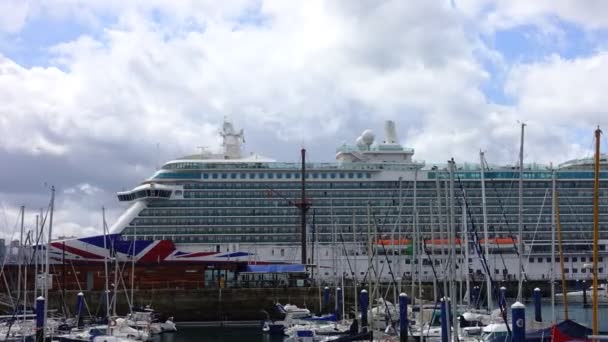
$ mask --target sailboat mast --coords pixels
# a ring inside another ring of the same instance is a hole
[[[455,240],[456,225],[455,220],[455,198],[454,183],[455,163],[453,157],[449,164],[450,175],[449,194],[449,202],[450,232],[449,236],[450,242],[450,257],[451,261],[450,284],[450,297],[455,299],[456,295],[455,286],[454,282],[455,278],[456,259]],[[448,321],[452,321],[453,327],[458,327],[459,325],[457,315],[453,314],[456,312],[456,305],[454,305],[456,301],[452,301],[452,305],[450,307]],[[453,331],[453,337],[454,341],[458,341],[458,329],[454,328]]]
[[[134,224],[134,233],[132,245],[131,264],[131,279],[130,300],[130,311],[133,312],[134,304],[134,286],[135,268],[135,264],[136,252],[137,230],[137,224]]]
[[[23,256],[24,236],[24,216],[25,206],[21,206],[20,211],[20,237],[19,244],[17,252],[18,266],[17,292],[17,306],[21,298],[21,290],[23,273],[22,272],[22,268],[24,268],[23,262],[24,258]],[[24,269],[23,272],[27,272]]]
[[[489,239],[488,228],[487,211],[487,207],[485,185],[485,165],[484,152],[480,150],[480,163],[481,169],[480,173],[481,177],[482,205],[483,224],[484,232],[484,251],[487,258],[489,259]],[[486,278],[487,306],[488,312],[492,312],[492,288],[491,275],[487,273]],[[488,266],[488,273],[490,272],[490,268]]]
[[[523,273],[523,259],[522,259],[524,251],[523,250],[523,175],[524,137],[524,131],[525,125],[523,122],[521,125],[521,139],[520,144],[519,167],[519,186],[518,197],[519,201],[518,216],[518,229],[519,227],[518,236],[518,280],[519,284],[518,288],[517,301],[522,303],[522,283],[524,274]]]
[[[373,293],[373,283],[372,274],[373,266],[372,261],[373,261],[372,257],[373,253],[372,244],[371,221],[371,211],[370,204],[368,201],[367,208],[367,245],[368,253],[367,251],[368,259],[368,271],[367,273],[370,278],[369,283],[370,288],[368,292],[372,295],[369,302],[373,303],[374,298]],[[370,315],[370,327],[374,327],[374,315]]]
[[[468,227],[466,213],[466,205],[464,202],[462,205],[462,234],[464,237],[462,246],[464,249],[464,261],[461,267],[463,276],[465,277],[465,286],[466,290],[465,293],[467,301],[467,304],[471,307],[473,303],[471,303],[470,298],[471,298],[469,272],[469,248]]]
[[[354,260],[353,282],[354,296],[354,311],[358,313],[358,294],[357,285],[358,281],[357,272],[357,267],[358,245],[355,231],[356,223],[355,213],[355,209],[353,209],[352,216],[352,230],[353,248],[352,253]],[[347,289],[342,289],[345,291]]]
[[[106,317],[109,323],[110,317],[110,309],[109,288],[109,284],[108,261],[108,255],[111,256],[111,250],[108,250],[107,241],[107,228],[105,214],[105,207],[102,207],[102,224],[104,240],[104,249],[106,254],[104,254],[104,264],[105,294],[105,299]]]
[[[555,325],[556,322],[555,305],[555,240],[556,222],[555,218],[556,212],[556,182],[556,172],[554,169],[552,172],[552,205],[551,228],[551,259],[550,266],[551,298],[552,317],[552,321]]]
[[[45,300],[44,311],[43,332],[46,331],[47,318],[48,314],[48,305],[49,301],[48,299],[49,281],[48,277],[50,276],[49,259],[51,244],[53,221],[54,208],[55,192],[55,188],[53,185],[51,188],[51,195],[50,212],[48,234],[48,238],[46,247],[45,252],[45,269],[44,296]]]
[[[594,179],[593,208],[593,284],[593,334],[598,336],[598,256],[599,226],[599,196],[600,152],[600,143],[601,131],[598,126],[595,132],[595,146]]]

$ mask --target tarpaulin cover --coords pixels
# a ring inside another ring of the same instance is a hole
[[[245,272],[266,273],[290,273],[305,272],[305,266],[301,264],[268,264],[264,265],[248,265]]]

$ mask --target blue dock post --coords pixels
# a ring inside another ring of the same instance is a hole
[[[339,286],[337,289],[336,287],[335,313],[337,321],[340,321],[342,318],[342,290]]]
[[[499,290],[499,306],[504,310],[506,310],[507,306],[506,297],[506,287],[502,286]]]
[[[516,302],[511,306],[512,324],[512,342],[525,342],[525,307],[521,302]]]
[[[44,342],[44,332],[45,310],[45,298],[41,296],[36,299],[36,342]]]
[[[77,295],[76,311],[77,325],[78,329],[83,327],[83,319],[82,315],[84,303],[84,294],[80,291]]]
[[[408,297],[404,292],[399,295],[399,310],[400,332],[400,342],[407,342],[408,332],[408,327],[409,323],[407,315],[407,309]]]
[[[325,287],[324,289],[323,300],[323,308],[321,308],[321,312],[323,313],[327,313],[325,312],[329,311],[330,295],[330,291],[329,287]]]
[[[538,322],[542,322],[541,303],[541,291],[538,287],[534,289],[533,296],[535,317],[535,321]]]
[[[448,342],[449,340],[449,333],[448,328],[449,330],[449,324],[447,314],[447,309],[448,311],[447,304],[447,300],[444,296],[440,301],[441,309],[441,342]]]
[[[480,288],[479,286],[475,286],[472,290],[472,297],[471,301],[475,308],[478,309],[480,308]]]
[[[588,305],[587,300],[587,287],[586,282],[584,279],[582,282],[583,304],[583,306],[586,307]]]
[[[362,331],[367,331],[368,321],[368,308],[369,300],[368,293],[364,288],[360,293],[360,301],[361,319],[361,323]]]

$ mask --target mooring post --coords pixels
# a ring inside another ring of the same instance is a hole
[[[506,297],[506,287],[502,286],[499,290],[499,303],[500,307],[504,310],[506,310],[507,306]]]
[[[533,294],[533,298],[535,311],[535,321],[538,322],[542,322],[541,303],[541,291],[539,287],[535,288]]]
[[[449,325],[447,313],[447,300],[444,296],[440,301],[440,315],[441,323],[441,341],[444,342],[448,342],[449,340],[449,331],[448,333]],[[423,339],[422,335],[421,337],[421,341]]]
[[[339,286],[336,290],[335,309],[335,313],[337,321],[340,321],[342,318],[342,290]]]
[[[368,309],[369,299],[367,290],[363,289],[360,294],[360,301],[361,319],[361,323],[362,331],[367,331],[368,321]]]
[[[521,302],[516,302],[511,306],[512,322],[512,342],[525,342],[525,307]]]
[[[329,287],[325,287],[324,289],[323,298],[323,308],[321,309],[322,313],[325,313],[329,311],[330,295],[330,291]]]
[[[45,298],[41,296],[36,299],[36,342],[44,342],[44,338],[45,304]]]
[[[77,295],[76,308],[77,327],[82,329],[83,325],[83,319],[82,314],[84,303],[84,294],[80,291]]]
[[[408,332],[408,327],[409,323],[407,315],[408,296],[404,293],[400,293],[399,298],[399,310],[400,332],[400,342],[407,342]]]

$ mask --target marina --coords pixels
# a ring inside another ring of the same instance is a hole
[[[332,0],[130,1],[0,0],[0,342],[521,342],[608,342],[608,140],[602,130],[608,123],[604,91],[608,75],[608,5],[597,1],[399,0],[336,1]]]
[[[585,232],[574,233],[581,221],[581,205],[593,208],[592,224],[598,228],[605,206],[598,206],[606,157],[600,154],[598,128],[596,159],[567,162],[556,169],[524,165],[522,156],[518,167],[490,167],[480,152],[481,167],[448,161],[447,167],[413,161],[413,151],[397,144],[395,122],[386,121],[384,142],[374,144],[374,134],[368,129],[357,139],[357,147],[338,147],[336,164],[317,165],[306,162],[306,150],[301,151],[301,164],[286,165],[257,155],[241,156],[244,131],[236,131],[230,122],[223,122],[223,155],[193,155],[169,162],[135,189],[118,193],[118,199],[129,207],[110,227],[102,209],[103,235],[75,239],[51,240],[55,195],[53,187],[48,209],[37,215],[35,230],[24,231],[25,207],[21,209],[21,238],[15,254],[10,253],[3,266],[6,306],[15,308],[12,316],[6,316],[5,337],[41,340],[75,341],[188,340],[188,332],[180,336],[175,322],[182,321],[188,329],[208,329],[215,340],[230,340],[243,334],[253,338],[293,341],[421,340],[496,341],[511,339],[515,342],[588,337],[599,333],[598,305],[608,303],[604,270],[607,241],[596,228],[591,238]],[[563,206],[560,198],[577,197],[576,220],[565,219],[570,202]],[[523,155],[524,124],[521,126],[521,147]],[[199,319],[218,323],[196,324]],[[584,195],[591,185],[591,200]],[[488,197],[487,187],[495,189]],[[569,312],[569,305],[580,309]]]

